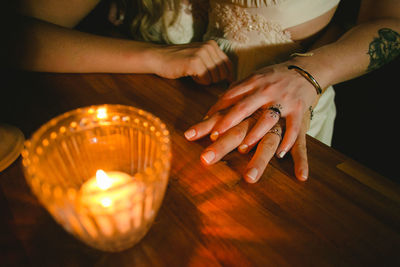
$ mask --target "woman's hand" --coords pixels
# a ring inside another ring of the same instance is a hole
[[[173,79],[186,76],[190,76],[198,83],[207,85],[213,83],[225,80],[232,81],[232,76],[233,70],[231,62],[224,52],[222,51],[214,40],[208,40],[210,41],[199,43],[194,43],[179,45],[168,45],[155,48],[156,64],[154,64],[155,74],[166,78]]]
[[[224,80],[233,81],[233,71],[232,63],[223,51],[222,51],[214,40],[209,40],[211,41],[176,45],[166,45],[162,46],[150,45],[148,47],[151,51],[151,56],[148,60],[152,68],[152,72],[164,78],[174,79],[186,76],[190,76],[198,83],[206,85]],[[108,17],[109,21],[116,26],[122,25],[125,15],[125,11],[118,7],[116,2],[112,1],[110,5]]]
[[[271,130],[268,130],[266,134],[262,136],[253,144],[245,149],[241,147],[248,133],[252,131],[257,124],[257,122],[265,113],[269,114],[270,110],[266,112],[265,110],[260,110],[231,128],[217,138],[214,143],[205,149],[201,156],[202,162],[206,165],[210,165],[217,162],[230,152],[236,148],[242,153],[246,153],[251,150],[254,146],[257,146],[255,153],[250,161],[247,165],[245,173],[243,175],[246,181],[250,183],[254,183],[258,181],[272,157],[276,152],[283,134],[284,120],[275,118],[276,122]],[[306,146],[306,135],[309,125],[309,111],[307,116],[305,116],[300,128],[299,134],[291,150],[292,157],[294,161],[295,176],[301,181],[305,181],[308,177],[308,166]],[[201,138],[209,134],[217,123],[224,117],[220,112],[217,112],[205,120],[195,125],[185,132],[186,139],[193,141]]]
[[[275,115],[284,117],[286,122],[286,132],[281,144],[277,150],[277,156],[282,157],[288,152],[295,142],[301,129],[302,120],[305,113],[317,101],[317,93],[313,85],[297,72],[293,70],[288,70],[288,63],[283,63],[263,68],[242,81],[234,83],[230,88],[217,102],[209,111],[206,115],[210,116],[220,111],[230,107],[229,111],[215,123],[211,132],[211,137],[223,134],[233,127],[240,123],[260,108],[264,108],[264,114],[259,119],[257,123],[246,136],[240,147],[252,147],[263,136],[271,129],[276,122],[276,116],[270,115],[271,110],[275,111]]]

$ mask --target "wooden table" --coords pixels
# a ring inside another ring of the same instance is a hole
[[[247,184],[240,176],[250,156],[233,152],[216,165],[205,167],[199,161],[200,152],[211,143],[207,138],[196,142],[187,142],[182,133],[190,126],[201,119],[223,89],[221,85],[202,87],[188,79],[176,80],[166,80],[150,75],[9,73],[6,78],[10,82],[3,91],[1,113],[4,117],[3,121],[19,127],[28,138],[40,126],[51,118],[74,108],[96,104],[115,103],[135,106],[151,112],[166,122],[171,133],[173,157],[169,183],[164,201],[153,226],[141,242],[134,247],[121,253],[105,253],[89,248],[63,230],[42,207],[31,193],[24,179],[20,159],[0,174],[1,242],[1,252],[0,265],[55,266],[395,266],[400,264],[400,186],[394,183],[312,138],[308,138],[308,147],[310,170],[309,180],[304,183],[295,180],[291,158],[273,159],[259,183]]]

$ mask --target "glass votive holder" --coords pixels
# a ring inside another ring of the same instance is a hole
[[[51,120],[39,128],[26,143],[22,153],[25,178],[32,191],[57,222],[73,235],[90,246],[105,251],[120,251],[131,247],[143,238],[151,226],[162,202],[168,181],[171,155],[169,133],[165,125],[160,119],[145,111],[128,106],[118,105],[102,105],[76,109],[63,114]]]

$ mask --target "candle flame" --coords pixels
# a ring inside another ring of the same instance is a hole
[[[102,206],[104,207],[108,207],[111,206],[112,202],[113,201],[109,198],[103,198],[102,200],[101,198],[101,202],[100,200]]]
[[[105,108],[98,108],[97,111],[97,117],[98,119],[102,119],[107,118],[107,109]]]
[[[97,185],[100,189],[105,190],[111,187],[112,183],[112,180],[103,170],[99,169],[96,173],[96,179]]]

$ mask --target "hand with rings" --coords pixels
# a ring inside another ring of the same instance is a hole
[[[201,156],[202,162],[206,165],[210,165],[217,162],[230,152],[236,148],[242,153],[247,153],[257,145],[256,151],[247,166],[243,175],[246,181],[253,184],[259,180],[270,160],[274,156],[283,136],[284,128],[284,119],[280,119],[280,110],[279,105],[274,105],[264,109],[260,109],[244,120],[221,135],[210,134],[210,138],[215,142],[204,150]],[[291,151],[295,166],[295,173],[297,178],[303,181],[307,179],[308,175],[308,168],[306,148],[306,132],[308,128],[309,120],[304,120],[300,132]],[[215,125],[225,116],[220,112],[216,112],[205,120],[193,126],[185,132],[185,136],[188,140],[193,141],[201,138],[211,133]],[[263,135],[259,133],[266,131]]]
[[[264,108],[264,114],[254,128],[244,140],[244,145],[250,146],[263,136],[271,129],[274,124],[274,119],[269,117],[268,113],[272,110],[267,107],[273,107],[272,111],[278,112],[285,119],[286,127],[286,131],[282,141],[277,150],[277,155],[282,158],[291,148],[295,142],[300,131],[303,118],[309,107],[314,105],[318,99],[318,95],[313,85],[306,79],[296,71],[287,67],[291,65],[288,62],[263,68],[241,81],[232,84],[225,94],[219,99],[215,105],[211,107],[207,115],[210,116],[217,112],[229,108],[229,110],[214,126],[212,130],[212,135],[215,136],[221,135],[248,117],[260,108]]]

